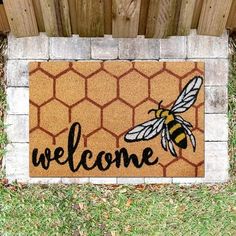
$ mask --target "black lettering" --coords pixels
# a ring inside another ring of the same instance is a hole
[[[47,147],[44,152],[40,154],[37,160],[38,152],[38,148],[33,149],[32,156],[32,162],[35,167],[37,167],[41,165],[43,169],[47,170],[50,166],[50,161],[56,161],[60,165],[64,165],[68,163],[69,169],[73,172],[77,172],[81,167],[88,171],[93,169],[97,167],[100,171],[104,171],[108,170],[113,163],[119,169],[123,162],[124,167],[128,168],[132,163],[136,168],[140,168],[144,165],[154,165],[158,163],[159,158],[157,157],[153,160],[150,159],[153,157],[153,150],[149,147],[145,148],[142,154],[142,158],[138,158],[137,154],[129,154],[126,148],[122,148],[115,151],[114,156],[109,152],[104,151],[100,151],[97,155],[96,159],[93,159],[93,154],[91,150],[84,150],[81,155],[79,163],[75,167],[74,160],[74,155],[79,144],[81,136],[81,126],[78,122],[74,122],[69,130],[68,139],[67,153],[67,157],[65,160],[61,160],[65,153],[63,147],[57,147],[54,151],[54,157],[51,157],[51,150]],[[93,160],[93,165],[88,166],[87,159]]]

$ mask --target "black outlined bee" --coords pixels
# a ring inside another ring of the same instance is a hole
[[[138,125],[127,132],[124,138],[126,142],[132,142],[149,140],[157,136],[161,131],[161,144],[164,150],[168,148],[173,156],[177,157],[177,155],[173,143],[177,146],[186,150],[187,146],[187,137],[188,135],[193,147],[193,151],[195,152],[196,146],[196,142],[195,138],[190,129],[192,127],[191,123],[187,122],[180,116],[175,114],[186,112],[195,102],[200,89],[203,82],[203,78],[199,76],[195,76],[192,80],[189,81],[180,94],[171,109],[162,109],[160,106],[162,101],[158,104],[158,109],[152,109],[148,111],[148,113],[153,112],[155,113],[155,118],[153,119]]]

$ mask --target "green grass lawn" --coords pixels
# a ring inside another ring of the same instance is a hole
[[[210,186],[203,185],[193,186],[165,185],[115,186],[78,185],[24,186],[20,184],[9,185],[3,178],[0,182],[0,235],[72,235],[76,236],[97,235],[115,236],[120,235],[185,235],[203,236],[214,235],[221,236],[236,235],[236,179],[226,184]],[[230,139],[229,143],[230,159],[230,170],[231,176],[235,176],[236,168],[236,62],[234,58],[232,62],[229,86],[229,129]],[[0,122],[0,160],[7,140],[5,133],[1,131],[4,127],[3,122]],[[0,103],[2,110],[6,109],[5,91],[0,87]]]
[[[107,186],[85,185],[80,186],[76,185],[65,186],[61,185],[51,186],[29,186],[24,188],[23,186],[0,187],[0,232],[4,235],[72,235],[155,235],[224,235],[236,235],[236,184],[232,182],[225,185],[209,186],[200,185],[191,187],[174,185],[158,185],[129,187],[127,186]]]
[[[6,136],[4,121],[3,123],[4,114],[7,108],[6,93],[5,89],[4,70],[3,71],[4,63],[4,56],[6,49],[7,42],[5,37],[1,36],[0,37],[0,170],[3,156],[5,153],[5,147],[7,143],[7,134]],[[0,178],[2,175],[1,170],[0,172]]]

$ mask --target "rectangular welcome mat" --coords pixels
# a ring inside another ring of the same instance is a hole
[[[34,62],[29,64],[30,86],[30,177],[49,176],[85,177],[92,176],[163,177],[199,177],[204,175],[204,64],[199,62],[160,62],[100,61],[92,62]]]

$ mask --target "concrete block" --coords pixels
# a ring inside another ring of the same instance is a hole
[[[73,60],[86,59],[90,59],[91,47],[90,49],[91,43],[90,38],[81,38],[77,35],[73,35],[72,37],[51,37],[50,40],[50,59],[59,59],[64,60],[69,59]]]
[[[216,174],[217,172],[226,171],[227,171],[229,167],[228,150],[228,146],[227,142],[206,142],[205,145],[206,165],[206,172],[209,173]]]
[[[19,143],[17,142],[22,143],[29,142],[29,116],[27,115],[7,115],[6,121],[5,124],[7,125],[7,129],[6,129],[9,141],[15,143],[13,142]]]
[[[144,178],[140,177],[140,178],[135,177],[133,178],[129,178],[131,177],[126,178],[118,177],[117,180],[117,184],[131,184],[135,185],[139,184],[143,184],[145,183]]]
[[[220,86],[214,87],[210,86],[212,87],[205,87],[205,112],[208,113],[227,113],[228,99],[227,87],[225,86]]]
[[[29,89],[27,88],[20,88],[10,87],[8,88],[7,89],[7,102],[9,107],[8,114],[29,114]]]
[[[214,85],[218,86],[223,85],[227,85],[228,81],[228,72],[229,68],[228,60],[226,59],[205,59],[205,85]]]
[[[179,37],[181,36],[173,36],[166,39],[161,39],[160,42],[160,58],[186,58],[187,54],[186,47],[186,38],[185,36]]]
[[[184,62],[188,59],[184,58],[181,58],[183,59],[179,58],[181,59],[176,59],[172,58],[174,59],[163,58],[165,59],[161,58],[160,57],[159,61],[170,62]]]
[[[63,184],[82,184],[89,183],[89,178],[79,178],[81,177],[77,178],[74,177],[70,178],[64,178],[64,177],[61,179]]]
[[[191,178],[177,177],[178,178],[173,178],[173,183],[176,184],[191,185],[195,184],[199,184],[204,183],[205,178],[200,178],[196,177],[195,179],[195,177]]]
[[[127,38],[119,39],[119,59],[146,59],[150,60],[155,59],[159,59],[160,55],[160,41],[157,39],[146,39],[143,37],[139,36],[138,38]]]
[[[198,35],[196,34],[196,30],[192,30],[190,35],[188,36],[187,37],[187,57],[190,58],[228,58],[228,36],[226,30],[225,32],[222,36],[218,37],[212,36]]]
[[[167,184],[172,183],[172,178],[157,178],[153,177],[155,178],[144,178],[145,185],[146,184]]]
[[[227,142],[206,142],[205,145],[205,176],[203,179],[202,177],[198,178],[173,178],[173,183],[188,184],[213,183],[222,182],[225,182],[229,180],[228,170],[229,168],[228,150],[228,146]]]
[[[227,115],[225,114],[205,114],[205,141],[228,141],[228,122]]]
[[[17,38],[15,37],[11,34],[9,34],[8,39],[8,59],[48,59],[49,57],[49,40],[45,33],[40,33],[40,35],[38,36],[31,37]]]
[[[28,73],[28,62],[29,64],[30,60],[8,60],[7,62],[6,69],[6,73],[7,83],[8,87],[15,86],[19,87],[23,87],[28,86],[28,78],[29,80]]]
[[[40,178],[32,177],[34,178],[29,178],[27,182],[30,184],[58,184],[62,183],[62,178],[56,178],[52,177],[48,178]]]
[[[113,38],[110,36],[106,36],[103,38],[92,38],[91,41],[91,55],[92,59],[117,59],[118,57],[118,39],[114,38]]]
[[[26,143],[15,143],[13,144],[8,144],[6,148],[7,152],[5,156],[6,170],[6,175],[9,179],[11,182],[16,180],[19,178],[24,179],[26,180],[28,176],[29,170],[28,157],[29,149],[29,145]]]
[[[226,86],[228,82],[228,78],[229,64],[228,59],[204,59],[200,58],[198,59],[187,59],[187,61],[191,61],[204,62],[205,64],[205,86]]]
[[[34,61],[46,61],[44,60],[9,60],[7,61],[6,70],[7,86],[10,87],[28,87],[29,85],[29,78],[28,63]]]
[[[115,177],[110,177],[112,178],[108,177],[103,178],[105,177],[91,177],[93,178],[89,178],[89,182],[93,184],[116,184],[117,182],[117,178]]]

